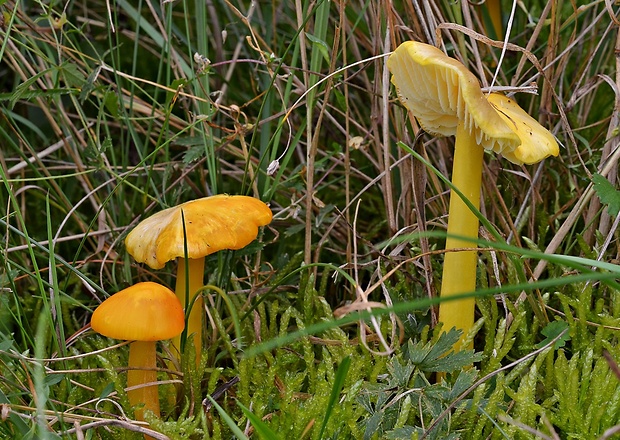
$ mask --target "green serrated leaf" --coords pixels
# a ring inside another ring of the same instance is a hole
[[[391,375],[391,379],[388,386],[391,388],[394,387],[406,387],[410,380],[415,368],[414,364],[410,362],[403,364],[395,357],[388,365]]]
[[[421,364],[427,357],[432,347],[430,342],[424,345],[420,342],[414,344],[412,341],[409,341],[407,346],[405,348],[405,356],[412,364],[417,365]]]
[[[457,352],[450,352],[462,333],[453,328],[447,333],[442,333],[436,342],[430,342],[423,344],[420,342],[414,344],[410,342],[405,348],[404,353],[407,360],[424,372],[451,372],[470,365],[481,360],[481,354],[475,354],[473,350],[465,350]]]
[[[437,341],[433,345],[431,351],[429,352],[427,361],[437,359],[443,356],[450,351],[460,338],[462,331],[452,328],[446,333],[442,333]]]
[[[86,82],[86,78],[84,75],[75,64],[69,62],[65,62],[59,67],[62,77],[68,86],[81,89]]]
[[[544,329],[541,332],[546,338],[538,344],[537,343],[536,348],[540,348],[544,346],[563,332],[565,332],[554,344],[553,348],[556,350],[565,346],[566,342],[570,340],[571,338],[568,331],[564,331],[568,329],[569,325],[566,321],[553,321],[546,325]]]
[[[183,163],[187,165],[193,162],[202,158],[205,154],[205,150],[204,143],[200,143],[192,146],[187,150],[183,156]]]
[[[477,370],[473,368],[460,372],[456,380],[453,385],[449,395],[447,396],[447,400],[452,401],[459,396],[469,388],[471,387],[478,374]]]
[[[384,437],[387,440],[406,440],[414,438],[417,438],[413,436],[422,435],[424,431],[420,427],[408,426],[403,426],[403,427],[392,430],[386,433]]]
[[[110,137],[106,137],[100,147],[100,152],[103,153],[105,152],[112,147],[112,141]]]
[[[420,369],[429,372],[451,372],[462,369],[471,365],[475,362],[479,362],[482,358],[481,353],[476,353],[472,350],[462,350],[457,352],[452,352],[445,356],[438,359],[427,361],[420,365]]]
[[[290,237],[306,229],[304,224],[299,224],[290,227],[285,230],[284,233],[285,237]]]
[[[174,139],[174,145],[182,146],[187,147],[193,147],[199,145],[203,147],[205,140],[203,135],[195,135],[193,136],[179,136]]]
[[[405,351],[407,359],[415,365],[419,365],[425,362],[434,360],[439,358],[448,352],[458,340],[461,332],[453,328],[446,333],[442,333],[435,342],[428,342],[424,345],[421,341],[414,344],[410,341]]]
[[[602,203],[608,205],[608,213],[612,216],[617,216],[620,211],[620,191],[614,187],[608,179],[599,174],[593,174],[592,181],[594,185],[594,189]]]

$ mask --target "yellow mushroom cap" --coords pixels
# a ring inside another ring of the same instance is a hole
[[[492,94],[488,97],[482,92],[477,78],[458,61],[449,57],[436,47],[424,43],[409,41],[400,45],[388,59],[387,65],[392,73],[392,80],[404,105],[412,112],[424,130],[432,134],[448,136],[456,134],[457,124],[462,123],[467,131],[476,139],[477,143],[486,149],[502,154],[508,160],[517,164],[531,164],[558,153],[557,143],[552,135],[511,100],[499,94]],[[529,132],[535,133],[530,137]]]
[[[91,326],[94,331],[108,337],[121,340],[144,341],[155,341],[169,339],[179,335],[183,331],[185,324],[184,312],[179,300],[174,293],[166,287],[154,282],[140,282],[111,296],[101,303],[94,312],[91,319]]]
[[[127,251],[139,262],[145,263],[154,269],[162,268],[166,262],[185,255],[185,241],[187,241],[188,257],[194,259],[200,258],[224,249],[236,250],[245,247],[257,237],[259,227],[269,224],[272,219],[272,212],[266,204],[258,199],[247,196],[216,195],[187,202],[155,214],[139,223],[127,236],[125,242]],[[185,218],[185,236],[182,219]]]
[[[557,156],[559,153],[558,143],[553,135],[526,112],[512,99],[498,93],[492,93],[487,98],[489,102],[495,109],[499,115],[513,130],[518,136],[521,142],[519,146],[512,151],[504,151],[503,156],[508,160],[514,163],[521,164],[531,164],[536,163],[549,156]]]
[[[392,74],[392,82],[395,86],[404,105],[413,113],[424,130],[431,134],[447,136],[455,135],[458,123],[463,123],[466,130],[474,136],[480,146],[498,153],[515,149],[519,144],[519,139],[500,117],[487,100],[480,87],[479,81],[462,63],[446,55],[436,47],[424,43],[409,41],[400,45],[389,57],[387,65]]]

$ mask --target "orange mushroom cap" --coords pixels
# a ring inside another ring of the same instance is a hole
[[[170,339],[178,335],[183,331],[185,324],[185,316],[179,300],[171,290],[166,287],[154,282],[141,282],[118,292],[101,303],[94,312],[91,319],[91,326],[94,331],[108,337],[121,340],[144,341],[154,341]]]
[[[266,204],[258,199],[247,196],[216,195],[187,202],[157,213],[139,223],[128,235],[125,240],[126,250],[139,262],[143,262],[155,269],[162,268],[166,262],[185,255],[185,239],[187,243],[188,257],[194,259],[201,258],[221,250],[228,249],[236,250],[245,247],[258,236],[258,227],[271,223],[272,213]],[[182,219],[185,218],[185,235]]]

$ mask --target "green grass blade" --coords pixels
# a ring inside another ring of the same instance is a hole
[[[254,428],[261,438],[268,440],[280,440],[280,437],[264,423],[261,419],[251,412],[252,411],[239,402],[237,402],[238,405],[242,410],[244,414],[248,419]]]
[[[322,439],[330,417],[335,407],[337,401],[344,386],[347,375],[351,362],[351,358],[348,356],[343,359],[336,372],[334,383],[330,395],[324,418],[321,427],[318,439]]]
[[[228,426],[231,430],[234,435],[240,440],[249,440],[237,425],[236,425],[234,421],[216,401],[209,395],[207,397],[216,409],[224,421]]]

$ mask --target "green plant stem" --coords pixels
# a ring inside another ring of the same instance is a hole
[[[193,340],[195,348],[196,358],[196,365],[200,363],[202,347],[202,328],[203,300],[201,295],[197,296],[192,304],[191,302],[197,292],[203,287],[204,271],[205,262],[204,258],[192,259],[178,258],[177,278],[175,292],[185,310],[186,316],[186,328],[184,332],[188,336],[193,334]],[[173,346],[181,353],[181,336],[172,339]],[[186,281],[186,269],[189,273]],[[190,310],[188,315],[188,307]]]
[[[138,420],[144,420],[144,410],[151,410],[158,418],[160,415],[160,409],[157,385],[145,386],[139,386],[148,383],[154,383],[157,381],[156,364],[156,341],[135,341],[130,344],[129,353],[129,365],[130,369],[127,374],[127,388],[138,387],[127,391],[129,401],[132,406],[143,404],[143,407],[135,410],[135,418]],[[147,440],[152,437],[144,436]]]
[[[469,248],[473,246],[472,242],[455,237],[470,237],[475,240],[478,236],[479,221],[475,214],[456,193],[452,192],[450,197],[449,214],[446,247],[447,252],[444,261],[441,290],[440,297],[445,298],[453,295],[475,291],[476,281],[477,251],[473,250],[450,252],[455,249]],[[475,208],[479,210],[483,159],[484,150],[460,123],[457,128],[453,165],[452,182],[455,187],[459,189]],[[463,331],[461,338],[455,346],[456,349],[467,348],[460,346],[469,329],[473,326],[475,302],[475,298],[467,298],[457,301],[441,302],[439,309],[439,322],[443,323],[445,332],[454,327]]]

